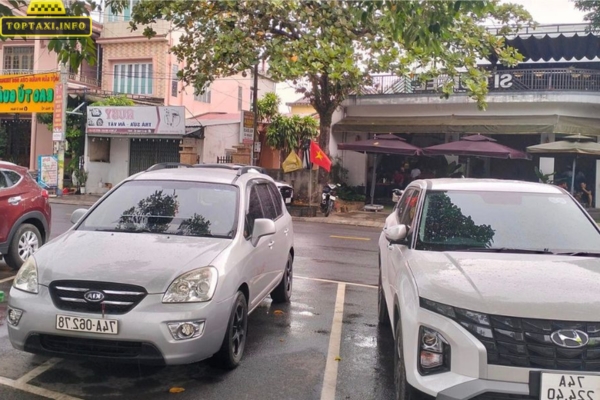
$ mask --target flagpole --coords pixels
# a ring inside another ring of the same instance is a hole
[[[309,168],[309,208],[310,211],[309,211],[312,215],[312,168]]]

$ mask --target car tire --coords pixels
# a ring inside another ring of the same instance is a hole
[[[43,244],[43,240],[38,228],[31,224],[21,224],[13,237],[6,255],[4,255],[5,261],[10,268],[14,270],[18,270],[30,255],[34,253]]]
[[[399,318],[396,323],[394,349],[395,349],[394,362],[395,400],[416,400],[417,398],[407,381],[403,350],[402,330],[401,325],[401,321]]]
[[[387,303],[385,297],[382,285],[381,268],[379,271],[378,295],[378,321],[380,326],[390,326],[390,322],[389,315],[387,307]]]
[[[245,347],[248,327],[248,311],[247,300],[242,292],[238,291],[235,298],[224,338],[221,347],[217,353],[213,356],[212,361],[213,365],[220,368],[231,370],[238,367],[242,358]]]
[[[288,254],[288,258],[285,269],[284,273],[280,282],[277,286],[271,293],[271,297],[274,303],[289,303],[292,295],[293,281],[293,259],[291,254]]]

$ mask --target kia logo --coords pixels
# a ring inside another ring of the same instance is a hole
[[[87,302],[96,303],[103,301],[105,297],[104,293],[103,293],[99,291],[89,291],[84,294],[84,298]]]
[[[573,348],[571,349],[580,348],[586,346],[589,342],[589,338],[588,334],[584,332],[579,330],[568,329],[564,329],[553,332],[550,337],[553,343],[554,343],[558,346],[566,348]]]

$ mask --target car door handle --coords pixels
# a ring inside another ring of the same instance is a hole
[[[268,244],[269,248],[272,248],[275,242],[274,241],[270,241]]]
[[[17,205],[21,202],[22,198],[21,196],[16,196],[8,199],[8,203],[12,205]]]
[[[288,228],[287,228],[285,230],[284,228],[284,233],[287,237],[289,230]]]

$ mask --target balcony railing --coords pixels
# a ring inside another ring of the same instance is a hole
[[[101,86],[101,82],[97,79],[92,77],[85,76],[81,76],[75,73],[70,73],[69,76],[69,80],[89,86],[96,87],[94,88],[98,88]]]
[[[589,91],[600,92],[600,71],[585,69],[534,69],[497,71],[488,79],[488,87],[490,92],[541,91]],[[417,77],[400,77],[393,75],[372,76],[371,85],[366,87],[362,90],[362,95],[385,94],[428,94],[441,93],[443,87],[448,81],[453,81],[454,91],[458,93],[467,91],[460,77],[452,78],[446,75],[442,75],[437,78],[421,83]]]

